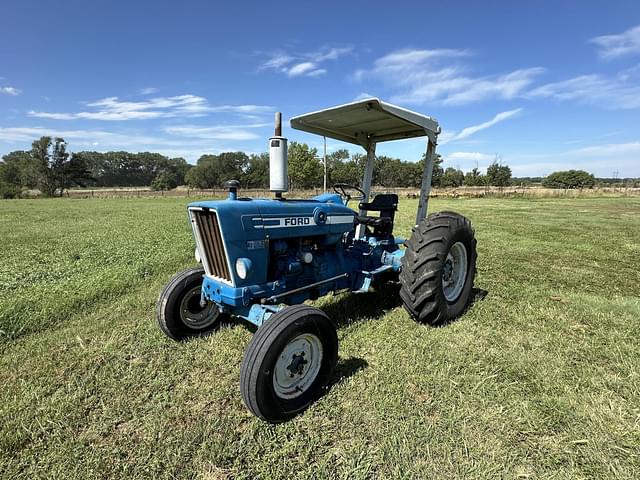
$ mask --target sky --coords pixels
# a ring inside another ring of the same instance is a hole
[[[496,159],[510,166],[515,176],[542,176],[559,169],[582,168],[602,177],[640,177],[640,1],[549,1],[387,2],[378,1],[266,2],[71,0],[3,0],[0,10],[0,155],[16,149],[29,149],[31,142],[42,135],[63,136],[70,151],[152,151],[185,158],[194,164],[201,154],[240,150],[255,153],[266,151],[275,111],[282,111],[285,118],[372,96],[436,118],[442,129],[438,148],[446,166],[483,169]],[[425,149],[424,140],[406,140],[378,145],[378,153],[416,161]],[[292,130],[286,122],[283,134],[291,141],[305,141],[322,152],[322,138]],[[357,147],[328,139],[329,152],[343,147],[357,153]]]

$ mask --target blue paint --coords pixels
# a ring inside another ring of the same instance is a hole
[[[263,199],[236,198],[231,191],[228,200],[193,202],[188,208],[215,210],[221,230],[231,275],[231,283],[205,275],[202,290],[203,298],[216,303],[222,311],[241,317],[258,326],[281,308],[279,304],[296,304],[325,295],[333,291],[366,292],[378,276],[399,273],[404,250],[398,248],[405,240],[391,236],[355,238],[355,211],[345,206],[337,194],[323,194],[309,200]],[[236,272],[236,261],[243,263],[249,273],[244,280]]]

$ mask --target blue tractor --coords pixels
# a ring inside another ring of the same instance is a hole
[[[476,242],[470,220],[451,211],[426,215],[436,144],[440,129],[435,119],[372,98],[291,118],[292,128],[363,146],[368,156],[361,186],[336,184],[333,191],[308,199],[292,199],[282,196],[288,189],[286,138],[281,136],[280,114],[276,114],[276,133],[270,140],[270,189],[276,194],[274,199],[240,198],[238,181],[229,181],[227,200],[201,201],[187,205],[196,245],[196,258],[201,265],[178,274],[165,286],[158,301],[157,316],[161,331],[176,341],[207,334],[232,317],[243,319],[258,327],[244,354],[240,377],[242,397],[247,408],[259,418],[276,424],[295,416],[315,400],[332,377],[338,354],[336,324],[321,310],[303,302],[334,292],[367,292],[390,282],[399,283],[402,304],[415,320],[432,325],[442,324],[461,314],[468,304],[476,270]],[[370,198],[376,143],[420,136],[427,136],[427,152],[417,215],[410,239],[406,240],[393,234],[398,195],[382,193]],[[357,211],[348,206],[351,200],[357,200]]]

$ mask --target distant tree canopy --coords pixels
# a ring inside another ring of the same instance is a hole
[[[591,174],[582,170],[570,170],[566,171],[560,171],[554,172],[542,180],[542,185],[547,188],[561,188],[565,189],[588,188],[593,188],[595,184],[595,177]]]
[[[23,190],[38,188],[46,195],[62,195],[65,190],[74,186],[120,187],[135,186],[148,186],[157,190],[166,190],[187,184],[195,188],[210,189],[221,188],[227,180],[238,179],[243,188],[269,188],[269,153],[250,154],[240,151],[202,155],[194,166],[182,158],[169,158],[158,153],[147,152],[133,153],[122,151],[103,152],[83,151],[68,154],[66,142],[61,138],[44,137],[34,142],[30,151],[14,151],[4,155],[0,164],[0,196],[9,197],[19,195]],[[484,173],[477,167],[466,173],[452,166],[443,168],[443,156],[435,154],[431,185],[438,187],[483,186],[509,186],[512,181],[510,167],[495,160]],[[288,166],[291,189],[317,188],[323,185],[323,164],[317,150],[304,143],[290,142],[288,150]],[[375,157],[373,184],[387,188],[406,187],[420,188],[426,155],[416,162],[406,161],[383,155]],[[328,186],[337,183],[361,184],[367,157],[361,153],[352,154],[345,148],[327,154]],[[542,180],[543,186],[557,188],[592,188],[596,182],[594,176],[578,169],[564,172],[556,172],[545,178],[522,178],[517,182],[529,184]],[[632,185],[632,181],[626,181],[617,184]]]
[[[510,167],[494,161],[487,169],[486,178],[486,185],[497,186],[502,187],[510,185],[512,173]]]
[[[192,166],[184,158],[175,158],[171,159],[161,154],[148,152],[134,153],[120,151],[103,153],[90,151],[76,152],[74,155],[84,160],[91,175],[95,179],[94,185],[99,187],[118,186],[150,186],[156,177],[161,177],[165,180],[172,179],[171,183],[181,185],[185,183],[185,175]]]
[[[102,187],[117,186],[150,186],[156,189],[169,189],[185,183],[185,175],[192,166],[182,158],[170,159],[158,153],[100,152],[84,151],[68,154],[65,139],[45,136],[33,142],[31,151],[15,151],[3,156],[0,166],[0,196],[7,197],[18,196],[22,190],[38,188],[45,196],[63,195],[64,191],[75,186],[98,186]]]

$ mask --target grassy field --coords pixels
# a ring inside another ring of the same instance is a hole
[[[238,384],[240,362],[251,333],[241,325],[229,327],[209,338],[178,344],[166,339],[155,325],[154,306],[158,291],[174,272],[193,264],[193,247],[182,198],[72,200],[68,199],[3,201],[0,207],[0,478],[322,478],[639,478],[640,466],[640,198],[524,199],[436,199],[430,208],[456,210],[470,217],[476,228],[479,252],[476,302],[460,320],[441,328],[429,328],[412,322],[393,295],[366,294],[329,297],[316,302],[339,322],[340,362],[330,391],[304,414],[283,425],[271,426],[254,419],[242,406]],[[402,201],[397,232],[408,236],[417,202]]]

